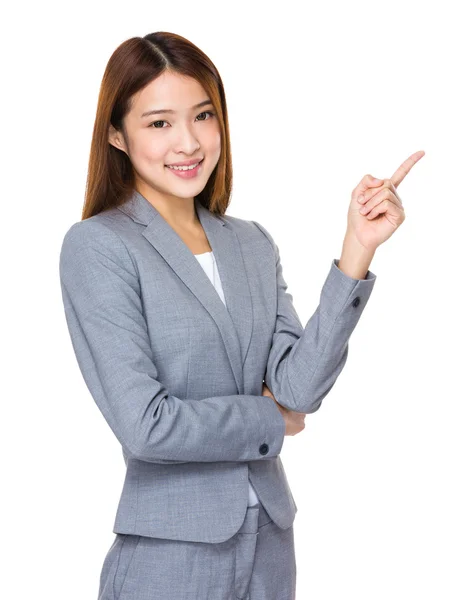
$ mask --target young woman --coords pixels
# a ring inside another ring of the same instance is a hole
[[[231,193],[232,172],[226,100],[221,77],[210,59],[189,41],[173,33],[159,32],[125,41],[110,57],[101,86],[89,162],[86,197],[81,221],[73,224],[64,237],[60,258],[60,275],[65,313],[76,357],[89,391],[121,445],[127,469],[113,529],[115,538],[107,553],[100,575],[99,600],[159,598],[163,600],[291,600],[296,594],[296,568],[293,523],[297,509],[279,456],[285,436],[303,431],[305,414],[315,412],[334,384],[347,359],[348,342],[373,289],[376,277],[368,268],[377,246],[390,236],[404,218],[403,207],[395,189],[421,152],[409,158],[389,181],[366,176],[353,192],[342,256],[332,261],[316,311],[303,329],[285,282],[278,247],[270,234],[261,224],[226,215]],[[362,194],[366,213],[360,214]]]

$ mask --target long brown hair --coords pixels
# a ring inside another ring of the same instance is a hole
[[[219,160],[204,189],[196,197],[204,207],[216,214],[224,214],[230,202],[232,179],[231,149],[227,109],[223,84],[215,65],[201,50],[188,40],[176,34],[162,31],[149,34],[143,37],[134,37],[125,41],[114,51],[107,64],[101,84],[91,144],[82,221],[103,211],[120,205],[127,200],[134,187],[134,176],[131,162],[127,154],[109,143],[109,124],[124,133],[124,119],[131,107],[131,97],[165,71],[169,71],[194,78],[203,86],[213,104],[220,124],[221,136],[221,152]]]

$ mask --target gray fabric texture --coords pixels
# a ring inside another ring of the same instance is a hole
[[[377,278],[370,270],[364,280],[353,279],[342,272],[333,258],[315,311],[303,328],[285,283],[278,247],[268,231],[260,223],[211,213],[196,200],[196,210],[216,259],[226,301],[225,306],[192,252],[151,203],[135,190],[123,205],[73,224],[63,238],[59,267],[64,310],[75,355],[88,390],[121,446],[127,470],[113,528],[114,533],[218,544],[233,537],[245,519],[248,496],[248,474],[260,501],[276,525],[284,531],[292,525],[297,508],[279,455],[284,442],[285,422],[273,399],[261,395],[263,380],[281,405],[304,413],[316,412],[346,364],[349,339],[358,322]]]

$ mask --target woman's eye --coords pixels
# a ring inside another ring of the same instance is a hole
[[[210,111],[205,111],[201,113],[197,116],[199,116],[204,114],[214,116],[214,113]],[[201,120],[205,121],[208,119],[203,119]]]
[[[167,121],[161,120],[153,122],[148,126],[152,128],[161,129],[165,127],[160,126],[160,124],[167,123]],[[214,113],[211,111],[205,111],[201,113],[196,117],[200,117],[202,115],[207,115],[214,116]],[[200,119],[203,121],[210,120],[206,118],[204,119]]]
[[[158,129],[163,127],[156,127],[156,123],[157,124],[165,123],[167,121],[159,120],[161,121],[156,121],[150,124],[149,127],[157,128],[158,128]]]

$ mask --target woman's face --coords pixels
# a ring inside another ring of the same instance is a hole
[[[108,142],[127,153],[132,163],[135,174],[135,188],[148,199],[157,198],[193,198],[203,190],[220,157],[221,147],[220,124],[207,94],[204,89],[197,80],[168,72],[164,72],[159,77],[133,96],[131,109],[124,119],[125,137],[111,126]],[[194,177],[180,177],[168,165],[194,159],[204,159],[200,166],[193,170]],[[160,111],[153,114],[145,114],[151,111]],[[208,103],[196,106],[205,101]]]

